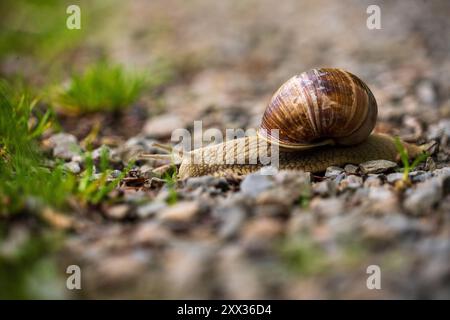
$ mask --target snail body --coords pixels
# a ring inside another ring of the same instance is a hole
[[[323,172],[330,166],[343,166],[347,164],[357,164],[372,160],[383,159],[398,162],[398,153],[393,137],[383,134],[372,134],[360,144],[349,146],[334,145],[317,147],[299,151],[279,151],[279,170],[300,170],[315,173]],[[245,175],[259,170],[262,166],[259,161],[255,164],[226,164],[227,157],[238,153],[248,155],[257,154],[261,148],[267,148],[267,143],[258,136],[250,136],[194,150],[183,157],[178,172],[179,179],[207,175],[219,176],[236,175]],[[414,158],[423,152],[422,148],[413,144],[402,142],[410,158]],[[202,163],[197,163],[191,159],[203,159]],[[270,155],[270,148],[266,149]]]
[[[371,133],[376,124],[377,112],[377,104],[374,96],[366,84],[353,74],[340,69],[324,68],[308,71],[292,77],[277,90],[270,100],[263,116],[257,135],[245,137],[198,149],[182,154],[176,154],[176,162],[180,164],[178,175],[180,179],[196,176],[207,175],[223,176],[228,174],[243,175],[259,170],[263,166],[259,158],[261,151],[270,156],[274,146],[278,147],[279,169],[298,170],[313,172],[320,172],[333,165],[340,166],[350,163],[357,164],[367,161],[381,159],[398,161],[398,154],[393,137]],[[424,151],[421,147],[402,142],[408,153],[409,157],[414,158]],[[246,161],[238,163],[235,158],[239,155],[244,155]],[[146,155],[150,158],[161,159],[164,157],[156,155]],[[250,158],[259,160],[255,162],[248,161]]]

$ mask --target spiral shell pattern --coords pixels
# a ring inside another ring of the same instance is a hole
[[[366,84],[357,77],[349,72],[339,69],[325,68],[311,70],[292,77],[279,88],[272,97],[266,109],[262,119],[260,135],[273,143],[277,143],[282,147],[296,149],[327,140],[337,144],[348,145],[357,144],[363,141],[369,136],[375,125],[377,116],[377,103],[372,93]],[[278,129],[278,139],[271,134],[273,129]]]

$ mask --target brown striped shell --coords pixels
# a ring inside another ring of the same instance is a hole
[[[348,145],[357,144],[363,141],[369,136],[375,125],[377,116],[377,103],[372,93],[365,83],[354,75],[341,69],[321,68],[308,71],[295,76],[283,84],[272,97],[264,113],[259,133],[262,137],[285,148],[296,149],[301,149],[324,144],[337,144]],[[272,133],[274,129],[278,129],[278,138]]]

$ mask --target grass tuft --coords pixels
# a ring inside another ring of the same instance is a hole
[[[81,74],[75,74],[71,79],[67,88],[58,88],[54,94],[54,101],[62,111],[74,114],[80,114],[104,111],[117,112],[131,106],[137,99],[146,85],[146,81],[144,76],[133,72],[127,71],[120,65],[111,66],[103,62],[90,67]]]
[[[8,215],[32,207],[44,205],[52,205],[58,207],[62,205],[66,198],[67,194],[72,187],[73,180],[65,176],[61,166],[52,171],[44,167],[44,159],[37,146],[35,139],[41,135],[52,124],[50,111],[43,113],[35,111],[36,100],[30,100],[26,94],[17,95],[5,82],[0,82],[0,216]]]

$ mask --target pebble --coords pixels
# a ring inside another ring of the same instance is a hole
[[[369,174],[369,175],[364,182],[364,187],[366,188],[377,187],[382,185],[382,179],[380,179],[380,175],[376,174]]]
[[[129,211],[130,207],[126,204],[119,204],[121,205],[116,205],[111,207],[107,209],[105,213],[108,217],[116,220],[120,220],[124,219]]]
[[[385,242],[388,241],[393,241],[398,238],[398,236],[415,230],[418,227],[412,223],[411,220],[402,215],[393,213],[388,215],[387,215],[380,218],[370,217],[361,222],[361,226],[363,230],[363,236],[368,239]]]
[[[220,238],[224,238],[226,239],[234,237],[238,233],[244,222],[246,218],[247,214],[247,210],[245,206],[241,204],[237,204],[235,200],[224,200],[225,206],[220,206],[214,209],[213,216],[219,220],[220,224],[218,232]]]
[[[273,204],[267,203],[269,204],[259,204],[254,208],[253,212],[255,216],[259,216],[284,217],[289,215],[290,213],[289,207],[283,204],[277,203],[271,203]]]
[[[334,181],[338,184],[346,178],[346,174],[347,173],[343,172],[341,173],[334,178]]]
[[[102,152],[106,152],[106,153],[108,156],[108,161],[111,154],[111,149],[107,146],[103,145],[98,148],[94,150],[93,150],[91,155],[93,160],[96,161],[100,159],[102,154]],[[106,151],[103,151],[104,150]]]
[[[418,84],[416,89],[417,93],[418,96],[421,101],[426,104],[433,105],[436,101],[436,92],[434,86],[432,82],[428,80],[423,80]]]
[[[444,137],[450,138],[450,119],[441,119],[438,124],[430,125],[430,126],[427,133],[427,138],[430,140],[436,140],[440,139]]]
[[[219,252],[217,259],[218,282],[223,291],[224,299],[267,299],[266,293],[266,287],[264,286],[263,279],[251,261],[247,259],[243,250],[242,246],[233,245],[235,246],[227,246]]]
[[[53,135],[48,139],[48,143],[49,141],[51,147],[56,147],[57,145],[70,144],[77,144],[77,139],[74,135],[66,133],[58,133]]]
[[[174,130],[184,128],[184,123],[180,117],[176,115],[168,113],[166,114],[154,117],[148,120],[144,126],[143,131],[146,136],[154,138],[166,138],[171,136]]]
[[[119,177],[122,172],[119,170],[114,170],[110,173],[110,177],[114,179],[118,177]]]
[[[281,222],[277,219],[264,217],[265,218],[260,218],[254,219],[248,222],[245,226],[242,231],[242,239],[247,246],[257,247],[267,240],[274,240],[283,233],[283,226]]]
[[[204,299],[207,294],[209,286],[214,285],[206,279],[204,275],[211,274],[216,250],[214,246],[204,244],[192,241],[179,241],[172,244],[165,253],[162,267],[163,271],[162,276],[167,287],[165,289],[169,295],[175,298],[194,299]]]
[[[70,161],[72,162],[64,163],[64,166],[63,164],[64,169],[74,174],[76,174],[80,173],[81,170],[80,165],[78,162]]]
[[[333,180],[325,180],[312,184],[312,189],[314,193],[323,196],[332,196],[336,195],[337,189],[337,185],[335,181]]]
[[[403,178],[403,173],[391,173],[392,174],[388,174],[386,177],[388,183],[392,184],[399,180],[402,180]]]
[[[133,251],[124,253],[119,253],[115,255],[110,255],[101,260],[101,263],[98,264],[98,274],[101,280],[97,279],[95,280],[99,281],[109,281],[113,282],[124,281],[129,281],[135,278],[144,271],[149,259],[147,253],[140,250]]]
[[[343,213],[344,209],[344,203],[342,198],[335,197],[323,199],[319,198],[315,198],[311,201],[310,206],[311,210],[317,215],[321,217],[331,217]]]
[[[137,215],[141,218],[145,218],[153,216],[158,212],[164,209],[168,206],[165,202],[161,201],[154,201],[149,203],[148,203],[138,207],[136,211]]]
[[[196,216],[199,211],[199,204],[195,201],[180,201],[174,205],[166,208],[161,211],[158,216],[162,222],[173,223],[186,223],[192,221]]]
[[[414,172],[410,172],[409,176],[412,182],[423,182],[433,177],[433,175],[431,172],[421,171],[412,171]]]
[[[373,187],[369,189],[366,201],[369,207],[369,210],[374,213],[385,213],[389,214],[395,212],[399,210],[399,203],[397,195],[393,191],[391,186],[386,185],[378,187]]]
[[[349,174],[357,174],[359,169],[359,167],[352,164],[347,164],[344,168],[345,172]]]
[[[434,176],[437,177],[446,177],[450,176],[450,167],[445,167],[443,168],[434,170],[433,173]]]
[[[393,197],[395,197],[395,195],[391,189],[387,188],[389,186],[387,185],[384,186],[369,188],[368,198],[372,200],[381,201],[387,201],[391,199]]]
[[[228,190],[229,186],[225,178],[221,177],[219,178],[211,176],[202,176],[200,177],[193,177],[186,180],[186,184],[185,185],[187,189],[192,189],[190,190],[196,189],[201,187],[205,189],[208,187],[218,188],[223,190],[224,191]]]
[[[426,213],[442,198],[443,190],[442,179],[434,178],[421,183],[416,185],[416,189],[409,192],[409,193],[404,201],[404,207],[410,212],[416,215],[421,215]]]
[[[136,136],[127,140],[123,145],[116,149],[115,155],[120,158],[125,162],[129,161],[137,156],[142,153],[156,154],[162,152],[153,146],[154,140],[150,139],[140,136]],[[148,160],[151,161],[153,160]]]
[[[339,167],[333,166],[331,166],[327,168],[325,173],[325,177],[332,178],[336,178],[345,170]]]
[[[243,194],[247,196],[254,197],[258,196],[261,193],[273,187],[274,184],[270,176],[262,175],[259,173],[254,173],[246,176],[242,182],[240,187]]]
[[[53,156],[59,158],[66,160],[72,160],[72,158],[79,156],[81,152],[81,148],[78,144],[77,138],[73,135],[65,133],[59,133],[49,137],[48,141],[53,149]]]
[[[363,163],[359,165],[360,168],[363,174],[370,174],[381,173],[389,171],[397,167],[397,164],[394,162],[386,160],[372,160]]]
[[[344,189],[356,189],[360,188],[363,184],[363,180],[362,177],[354,175],[349,175],[340,182],[340,187]]]
[[[170,232],[158,223],[152,222],[143,223],[137,226],[133,233],[133,243],[139,245],[144,244],[159,245],[163,245],[166,241],[170,239]]]
[[[315,216],[308,211],[302,209],[296,208],[292,213],[290,219],[288,220],[286,230],[288,234],[292,234],[294,235],[300,232],[305,232],[309,230],[314,226],[315,220]]]

